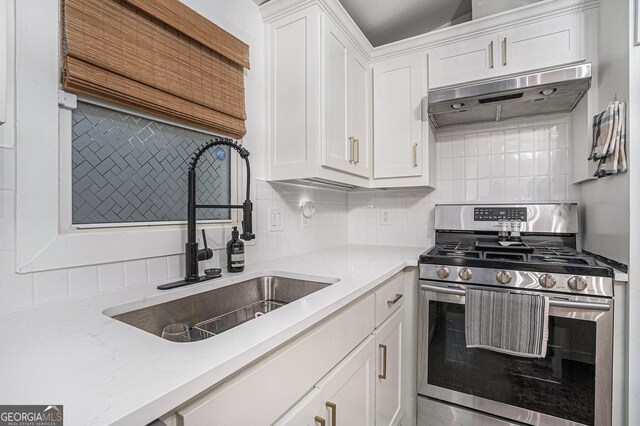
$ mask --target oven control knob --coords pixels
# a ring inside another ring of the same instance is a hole
[[[553,288],[556,284],[556,280],[552,275],[548,274],[544,274],[539,277],[538,281],[541,286],[545,288]]]
[[[436,271],[437,276],[441,279],[447,279],[450,275],[450,269],[444,266],[439,266]]]
[[[496,280],[501,284],[507,284],[511,282],[512,278],[511,274],[507,271],[502,271],[498,272],[496,276]]]
[[[467,281],[471,279],[472,277],[472,272],[469,268],[463,267],[464,268],[460,268],[458,272],[458,277],[459,275],[460,279]]]
[[[584,291],[587,287],[587,281],[585,277],[579,276],[572,276],[568,281],[568,285],[571,290],[578,291]]]

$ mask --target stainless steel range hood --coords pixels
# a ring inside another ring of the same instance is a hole
[[[591,64],[587,63],[568,67],[523,75],[510,76],[496,80],[468,85],[431,91],[428,95],[428,110],[429,118],[436,127],[444,127],[467,124],[500,121],[513,118],[572,111],[582,98],[591,85]]]

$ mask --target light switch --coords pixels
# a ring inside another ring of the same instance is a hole
[[[284,219],[282,210],[280,209],[271,208],[269,211],[269,231],[284,231]]]

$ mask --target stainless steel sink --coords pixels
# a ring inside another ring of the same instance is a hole
[[[158,336],[162,335],[163,328],[169,324],[182,323],[189,325],[192,340],[200,340],[220,333],[322,289],[334,283],[303,280],[274,276],[263,276],[209,291],[115,315],[113,318]]]

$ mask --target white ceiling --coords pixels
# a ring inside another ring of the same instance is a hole
[[[441,27],[466,21],[471,19],[471,0],[339,0],[347,11],[369,40],[373,46],[378,46],[428,32]],[[259,5],[270,0],[253,0]]]

